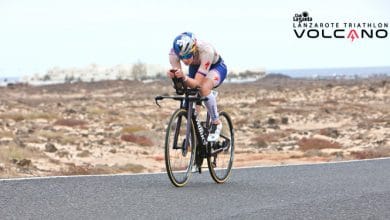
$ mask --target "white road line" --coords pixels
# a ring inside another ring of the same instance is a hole
[[[359,162],[370,161],[385,160],[390,159],[390,157],[382,157],[382,158],[364,159],[358,160],[354,160],[336,161],[325,162],[309,163],[293,164],[289,164],[271,165],[262,165],[256,166],[238,167],[233,168],[235,169],[245,169],[260,168],[277,167],[296,166],[312,166],[328,164],[332,164],[347,163],[352,163]]]
[[[151,175],[166,174],[166,172],[158,172],[156,173],[130,173],[112,174],[90,175],[80,175],[58,176],[54,176],[32,177],[15,178],[5,179],[0,179],[0,183],[10,181],[31,180],[54,179],[59,178],[69,178],[90,177],[101,177],[130,176],[147,175]],[[320,162],[316,163],[298,164],[266,165],[242,167],[235,167],[233,168],[234,170],[245,169],[262,168],[277,167],[300,166],[312,166],[328,164],[349,163],[362,162],[366,161],[370,161],[385,160],[390,159],[390,157],[385,157],[381,158],[368,159],[358,160],[337,161],[329,162]]]
[[[151,175],[164,174],[167,172],[159,172],[155,173],[130,173],[112,174],[108,174],[90,175],[77,175],[59,176],[51,176],[33,177],[24,177],[20,178],[4,179],[0,179],[0,182],[5,181],[9,181],[28,180],[49,179],[64,178],[69,178],[88,177],[107,177],[114,176],[112,177],[119,176],[127,176],[146,175]]]

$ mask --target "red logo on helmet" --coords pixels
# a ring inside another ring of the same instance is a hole
[[[359,38],[359,37],[355,29],[351,29],[349,33],[348,34],[347,38],[350,38],[352,42],[353,42],[355,38]]]
[[[219,81],[219,77],[218,76],[214,76],[214,81],[218,82]]]
[[[208,69],[210,65],[210,64],[209,60],[205,65],[205,69]]]

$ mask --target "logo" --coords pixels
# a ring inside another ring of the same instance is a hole
[[[359,38],[359,37],[355,29],[354,29],[350,30],[350,31],[347,37],[348,38],[350,38],[352,42],[356,39],[354,38]]]
[[[306,21],[308,22],[313,20],[310,16],[309,18],[309,13],[305,11],[300,14],[295,14],[294,18],[293,19],[294,22],[298,22],[300,23]]]
[[[176,44],[181,47],[186,44],[188,44],[191,40],[192,39],[188,36],[183,36],[182,38],[176,41]]]
[[[206,143],[206,141],[204,137],[204,131],[202,126],[197,117],[195,118],[196,120],[196,122],[200,135],[201,138],[203,143]]]
[[[209,68],[210,64],[209,60],[205,65],[205,69],[207,70]]]
[[[349,22],[327,21],[319,21],[315,20],[311,17],[307,11],[302,12],[294,14],[293,19],[293,32],[296,38],[301,39],[341,39],[348,40],[353,43],[357,41],[373,39],[383,39],[389,37],[389,22],[371,22],[367,21],[363,22]]]

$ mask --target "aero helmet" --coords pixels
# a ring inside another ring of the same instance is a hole
[[[181,59],[187,59],[191,58],[195,49],[196,43],[196,39],[193,33],[189,32],[184,32],[176,37],[173,42],[173,48],[176,55]]]

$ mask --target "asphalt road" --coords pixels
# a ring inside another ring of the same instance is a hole
[[[231,177],[227,183],[220,185],[214,183],[207,172],[193,175],[188,185],[182,188],[176,188],[172,186],[166,174],[66,177],[13,180],[0,180],[0,219],[390,219],[390,159],[328,164],[239,169],[234,169]]]

